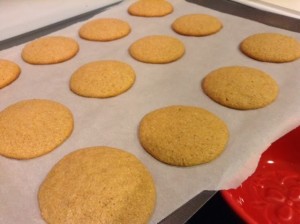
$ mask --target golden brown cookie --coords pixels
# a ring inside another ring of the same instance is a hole
[[[74,72],[70,80],[70,89],[75,93],[82,96],[86,97],[105,98],[115,96],[120,94],[126,91],[134,84],[135,80],[135,73],[131,66],[125,63],[118,61],[96,61],[84,65]]]
[[[0,59],[0,89],[8,85],[14,81],[18,78],[21,72],[21,70],[19,66],[15,63],[11,61],[8,60]]]
[[[176,32],[183,35],[192,36],[204,36],[213,34],[217,32],[222,29],[222,24],[219,19],[213,16],[208,15],[204,14],[190,14],[179,17],[172,24],[172,29]]]
[[[276,33],[258,33],[260,34],[255,34],[248,37],[240,43],[240,48],[243,53],[252,58],[260,61],[269,62],[280,63],[294,61],[300,57],[300,42],[294,38],[282,34]]]
[[[91,147],[78,150],[67,155],[56,164],[49,173],[41,185],[38,194],[39,205],[42,216],[47,223],[63,224],[68,223],[76,224],[91,223],[117,223],[122,224],[133,223],[146,224],[149,220],[155,207],[156,193],[153,180],[149,172],[143,164],[133,155],[122,150],[101,146],[103,147]]]
[[[161,17],[169,14],[173,12],[173,8],[172,4],[165,0],[139,0],[129,6],[128,10],[129,14],[134,15],[132,16],[149,17]]]
[[[255,109],[264,107],[273,102],[276,98],[279,92],[279,88],[275,80],[271,78],[271,76],[260,70],[253,68],[241,66],[231,66],[229,67],[223,67],[213,71],[206,76],[203,81],[202,86],[205,93],[212,99],[216,102],[220,104],[231,108],[244,110],[251,109]]]
[[[160,35],[151,35],[153,36],[148,36],[140,39],[135,42],[130,46],[129,51],[130,55],[137,60],[142,62],[149,63],[156,63],[160,64],[165,63],[169,63],[179,59],[184,55],[185,50],[185,46],[181,41],[176,38],[170,36]]]
[[[169,106],[151,112],[144,116],[140,124],[139,131],[139,138],[141,143],[145,150],[158,160],[171,165],[180,166],[191,166],[209,162],[214,159],[222,153],[227,143],[229,136],[228,130],[226,124],[220,119],[209,111],[201,108],[189,106]]]
[[[53,64],[63,62],[70,59],[76,55],[79,50],[79,46],[77,42],[73,39],[68,37],[58,36],[49,36],[47,37],[43,37],[35,40],[25,45],[22,51],[22,57],[25,62],[32,64]]]
[[[63,143],[70,135],[73,129],[73,116],[69,109],[63,105],[54,101],[38,99],[31,100],[26,100],[18,102],[8,107],[0,112],[0,154],[7,157],[18,159],[28,159],[37,157],[45,154],[53,150]]]
[[[109,18],[102,18],[98,19],[95,19],[88,22],[81,26],[80,31],[79,29],[79,34],[81,38],[94,41],[110,41],[114,40],[119,39],[126,36],[130,33],[131,29],[128,23],[119,19]]]

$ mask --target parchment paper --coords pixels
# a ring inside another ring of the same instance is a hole
[[[73,111],[75,122],[75,128],[70,138],[53,152],[35,159],[21,161],[0,157],[0,223],[12,224],[19,223],[44,223],[39,212],[37,194],[39,186],[54,164],[67,154],[77,149],[93,146],[110,146],[126,150],[134,154],[148,167],[154,178],[157,191],[157,204],[150,223],[156,223],[197,194],[203,190],[216,190],[236,187],[253,172],[261,154],[274,140],[296,127],[300,124],[300,85],[299,76],[300,60],[282,64],[264,63],[248,58],[239,51],[238,45],[243,39],[252,34],[262,32],[276,32],[292,36],[300,40],[299,34],[267,26],[251,21],[222,13],[180,0],[173,0],[174,12],[167,16],[159,18],[142,18],[128,15],[126,10],[133,1],[128,0],[98,15],[93,18],[111,17],[124,19],[132,26],[132,32],[127,37],[111,42],[93,42],[80,39],[77,32],[82,23],[75,24],[52,35],[63,35],[75,38],[80,45],[80,52],[72,59],[63,63],[52,65],[31,65],[22,61],[20,55],[23,45],[0,52],[0,57],[17,62],[23,68],[20,77],[11,85],[0,90],[0,110],[20,100],[36,98],[51,99],[62,103]],[[178,104],[202,107],[214,113],[227,123],[230,133],[230,140],[223,154],[215,160],[207,164],[186,168],[170,166],[157,161],[143,150],[137,138],[137,129],[140,121],[145,114],[157,108]],[[280,92],[276,101],[267,107],[255,110],[241,111],[227,108],[212,101],[203,92],[200,86],[201,81],[206,74],[220,66],[240,65],[258,68],[270,74],[279,84]],[[136,72],[137,78],[133,87],[125,93],[116,97],[105,99],[96,99],[80,97],[71,92],[68,86],[70,77],[77,68],[88,62],[108,59],[124,61],[132,66]],[[141,37],[154,34],[163,34],[177,37],[185,44],[186,50],[185,56],[175,62],[161,65],[138,62],[128,55],[128,46]],[[190,37],[178,35],[171,30],[170,25],[177,17],[190,13],[206,13],[217,17],[223,22],[224,28],[215,35],[204,37]]]

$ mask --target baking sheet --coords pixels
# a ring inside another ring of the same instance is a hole
[[[300,85],[299,76],[300,60],[283,64],[263,63],[244,56],[238,49],[238,45],[246,37],[257,32],[278,32],[300,39],[299,33],[290,32],[219,12],[180,0],[173,0],[174,12],[167,16],[159,18],[150,18],[134,17],[127,14],[127,8],[134,1],[128,0],[94,17],[95,18],[111,17],[123,19],[131,25],[132,31],[127,37],[111,42],[93,42],[80,39],[76,33],[83,23],[78,23],[52,34],[53,35],[63,35],[75,38],[80,45],[80,51],[74,58],[63,63],[52,65],[31,65],[23,62],[20,56],[23,45],[0,52],[0,57],[17,62],[23,68],[20,77],[11,85],[0,90],[0,110],[20,100],[36,98],[51,99],[62,103],[73,111],[75,122],[74,131],[68,140],[51,153],[35,159],[22,161],[0,157],[0,223],[44,223],[40,216],[37,199],[37,194],[39,186],[53,165],[65,155],[79,148],[104,145],[126,150],[134,154],[148,167],[154,178],[157,190],[157,204],[150,223],[156,223],[202,190],[219,190],[238,186],[245,178],[253,172],[261,153],[277,138],[300,124]],[[227,147],[222,155],[210,163],[192,167],[175,167],[164,164],[156,160],[144,151],[137,138],[137,129],[140,121],[145,114],[157,108],[178,104],[202,107],[214,113],[227,123],[230,133],[230,139]],[[202,91],[200,85],[201,81],[206,74],[221,66],[241,65],[258,68],[270,74],[280,84],[280,94],[273,104],[259,110],[242,111],[226,108],[210,100]],[[105,99],[96,99],[80,97],[70,91],[68,85],[70,77],[76,69],[87,62],[108,59],[120,60],[131,65],[136,72],[137,78],[133,87],[125,93],[116,97]],[[138,62],[128,55],[128,46],[141,37],[154,34],[163,34],[177,37],[186,45],[186,53],[181,59],[172,63],[160,65]],[[177,17],[189,13],[206,13],[217,17],[223,22],[224,28],[215,35],[204,37],[190,37],[178,35],[171,30],[170,25]]]
[[[287,0],[289,1],[283,0],[231,0],[233,1],[253,7],[267,11],[280,14],[283,15],[299,19],[300,17],[300,2],[297,0]]]
[[[249,6],[246,1],[242,1],[239,3],[235,2],[235,0],[232,1],[226,0],[187,0],[187,1],[215,10],[225,13],[241,17],[242,18],[246,18],[250,20],[255,21],[274,27],[300,33],[299,19],[287,16],[277,13],[267,11],[260,8],[262,7]]]

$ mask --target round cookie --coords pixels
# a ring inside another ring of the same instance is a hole
[[[269,62],[280,63],[294,61],[300,57],[300,42],[292,37],[276,33],[261,33],[255,34],[250,36],[241,42],[240,47],[241,51],[246,55],[252,58],[260,61]]]
[[[64,142],[70,135],[73,129],[73,116],[69,109],[63,105],[54,101],[38,99],[31,100],[26,100],[18,102],[8,107],[0,112],[0,154],[9,158],[22,159],[28,159],[37,157],[45,154],[53,150]]]
[[[161,17],[169,14],[173,12],[173,8],[172,4],[165,0],[139,0],[129,6],[128,11],[128,13],[134,16],[147,17]]]
[[[172,29],[176,32],[183,35],[192,36],[204,36],[213,34],[217,32],[222,29],[222,24],[218,18],[209,15],[201,14],[189,14],[180,17],[175,20],[172,24]]]
[[[255,109],[264,107],[273,102],[276,98],[279,92],[279,88],[275,80],[272,79],[269,75],[264,72],[257,69],[248,67],[240,66],[231,66],[229,67],[223,67],[209,73],[204,79],[202,83],[202,87],[204,91],[211,99],[220,104],[231,108],[244,110],[251,109]]]
[[[8,60],[0,59],[0,89],[8,85],[14,81],[18,78],[21,72],[21,70],[19,66],[15,63],[11,61]]]
[[[114,40],[119,39],[128,35],[131,31],[131,29],[128,23],[119,19],[107,18],[102,18],[98,19],[95,19],[88,22],[81,26],[80,31],[79,29],[79,34],[81,38],[94,41],[110,41]]]
[[[169,63],[177,60],[183,56],[185,52],[185,46],[181,41],[176,38],[168,36],[160,35],[151,35],[153,36],[148,36],[140,39],[135,42],[130,46],[129,51],[130,55],[137,60],[142,62],[149,63],[156,63],[158,64]]]
[[[139,223],[144,224],[148,223],[155,206],[156,194],[154,183],[152,178],[149,172],[143,164],[133,155],[122,150],[101,146],[103,147],[91,147],[78,150],[69,154],[62,159],[54,166],[40,186],[38,194],[39,205],[42,216],[47,223],[54,223],[58,224],[71,223],[75,224],[88,223]]]
[[[32,64],[53,64],[63,62],[70,59],[76,55],[79,50],[79,46],[77,42],[73,39],[68,37],[58,36],[49,36],[47,37],[43,37],[35,40],[25,45],[22,51],[22,57],[25,62]]]
[[[229,136],[228,130],[226,124],[216,116],[210,112],[201,108],[189,106],[169,106],[151,112],[144,116],[144,117],[140,123],[139,132],[139,138],[141,143],[145,150],[158,160],[171,165],[180,166],[191,166],[209,162],[214,159],[222,153],[227,143]]]
[[[109,97],[116,96],[126,91],[134,84],[135,80],[135,73],[131,66],[125,63],[118,61],[96,61],[84,65],[74,72],[70,80],[70,89],[75,93],[82,96],[86,97],[105,98]]]

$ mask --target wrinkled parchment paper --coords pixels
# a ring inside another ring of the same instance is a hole
[[[300,34],[267,26],[259,23],[222,13],[180,0],[173,0],[174,12],[167,16],[159,18],[146,18],[130,16],[126,10],[133,1],[127,0],[93,18],[111,17],[123,19],[131,25],[132,31],[127,37],[112,42],[93,42],[80,39],[77,32],[82,23],[78,23],[50,35],[63,35],[75,38],[80,45],[80,52],[72,59],[63,63],[52,65],[31,65],[21,61],[20,52],[24,45],[17,46],[0,52],[0,57],[14,61],[20,65],[22,72],[19,78],[12,84],[0,90],[0,110],[20,100],[36,98],[51,99],[62,103],[73,111],[75,122],[75,128],[70,138],[54,151],[38,158],[22,161],[0,157],[0,223],[12,224],[17,223],[44,223],[39,212],[37,194],[39,186],[53,165],[64,156],[77,149],[93,146],[110,146],[126,150],[137,156],[153,174],[157,190],[157,204],[150,223],[156,223],[201,191],[206,190],[216,190],[236,187],[253,172],[261,154],[274,140],[296,127],[300,124],[300,60],[282,64],[278,64],[259,62],[247,57],[240,52],[238,46],[243,39],[252,34],[262,32],[276,32],[292,36],[300,40]],[[147,113],[158,108],[178,104],[202,107],[217,115],[227,123],[230,133],[230,140],[223,154],[215,160],[207,164],[187,168],[170,166],[157,161],[143,150],[137,138],[137,128],[142,117]],[[200,86],[201,81],[206,74],[220,66],[240,65],[258,68],[270,74],[279,84],[280,92],[276,101],[267,107],[255,110],[241,111],[227,108],[212,101],[203,92]],[[135,69],[137,77],[135,84],[129,91],[116,97],[105,99],[96,99],[80,97],[71,92],[68,86],[70,77],[77,68],[88,62],[108,59],[120,60],[129,64]],[[186,53],[180,60],[163,65],[138,62],[128,55],[128,46],[141,37],[154,34],[163,34],[177,37],[185,44]],[[223,22],[224,28],[215,35],[204,37],[190,37],[178,35],[171,30],[170,25],[177,17],[190,13],[206,13],[217,17]]]

